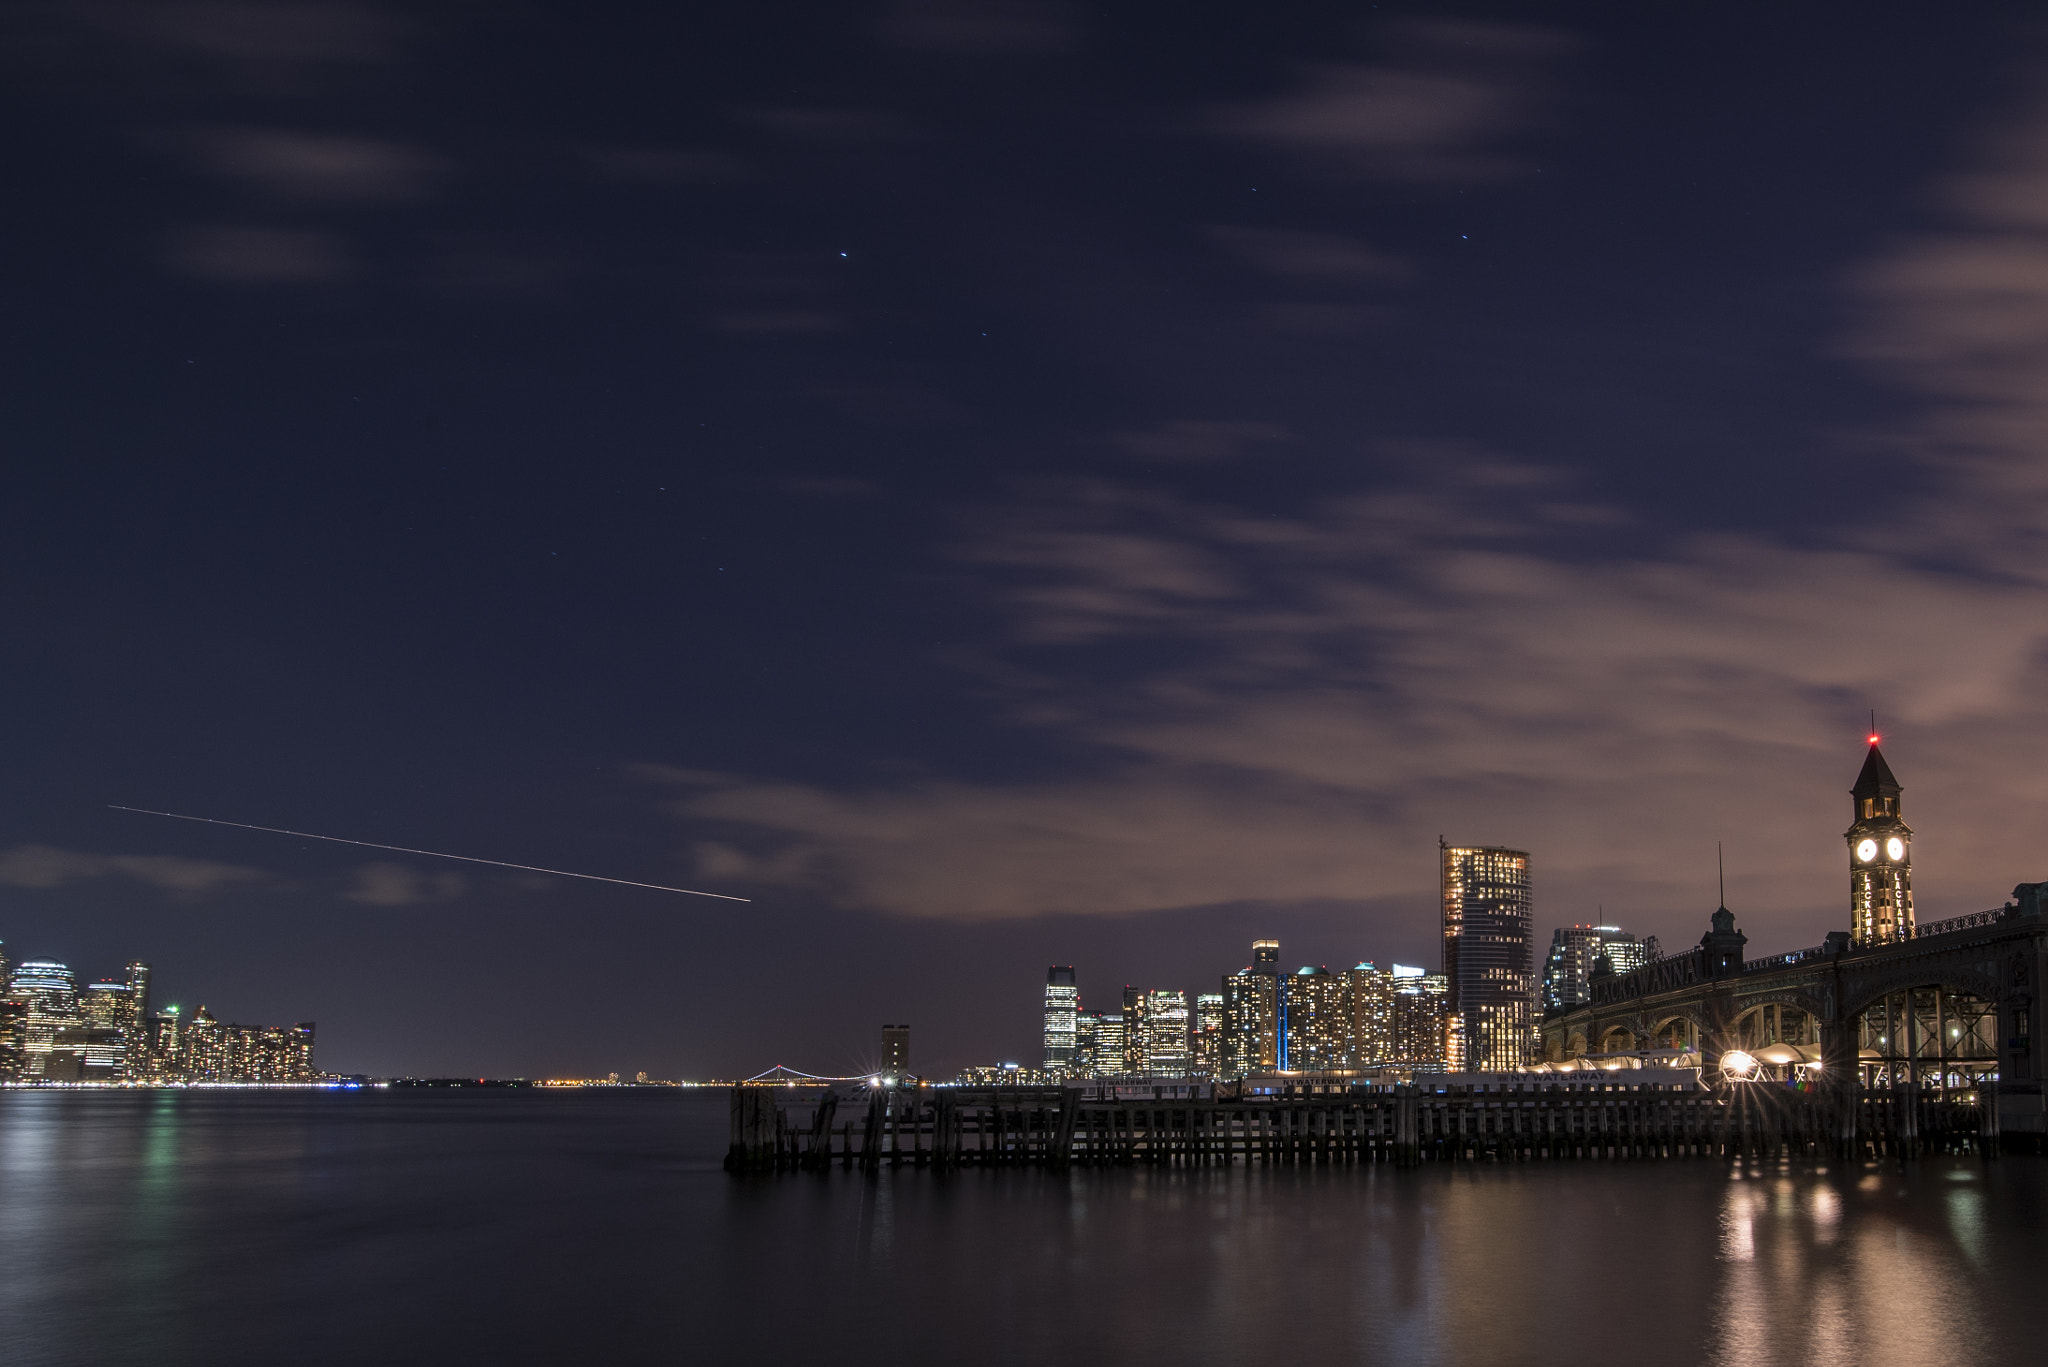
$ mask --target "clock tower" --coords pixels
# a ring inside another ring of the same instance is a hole
[[[1853,823],[1846,833],[1851,862],[1852,943],[1860,945],[1894,941],[1910,934],[1915,923],[1911,891],[1911,830],[1900,817],[1901,788],[1878,749],[1878,737],[1872,734],[1866,759],[1853,788]]]

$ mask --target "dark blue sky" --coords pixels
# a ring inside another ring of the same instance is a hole
[[[1043,965],[1075,961],[1089,1005],[1128,981],[1206,989],[1269,933],[1292,962],[1433,961],[1435,837],[1531,849],[1541,929],[1594,915],[1689,940],[1713,905],[1713,843],[1728,843],[1731,899],[1759,949],[1795,948],[1846,922],[1845,793],[1875,706],[1916,827],[1922,918],[1989,907],[2041,863],[2048,411],[2048,152],[2037,32],[2006,7],[1311,5],[924,3],[687,7],[222,2],[17,5],[6,12],[5,403],[0,409],[1,940],[95,974],[145,955],[168,995],[241,1019],[318,1019],[327,1068],[423,1072],[843,1070],[869,1062],[881,1020],[912,1020],[922,1067],[1030,1056]],[[745,894],[746,906],[512,875],[107,812],[110,801]]]

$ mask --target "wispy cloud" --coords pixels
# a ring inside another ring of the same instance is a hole
[[[329,202],[367,202],[421,198],[445,168],[442,159],[416,148],[384,140],[285,129],[227,128],[194,132],[181,140],[201,169],[218,176],[240,181],[277,198]]]
[[[236,284],[323,283],[345,279],[357,273],[357,264],[345,240],[336,234],[317,230],[242,226],[208,226],[187,229],[173,236],[168,254],[169,262],[182,272],[205,279]]]
[[[403,906],[452,900],[465,893],[467,882],[462,875],[451,872],[426,873],[409,866],[387,861],[378,861],[361,866],[355,871],[350,887],[343,895],[346,900],[372,906]]]
[[[1377,250],[1353,236],[1297,230],[1236,226],[1213,226],[1209,231],[1214,241],[1263,272],[1285,279],[1320,285],[1366,284],[1371,285],[1403,283],[1413,275],[1409,262]]]
[[[1098,759],[1086,777],[1016,786],[926,779],[853,789],[738,779],[701,781],[677,801],[693,821],[724,823],[727,834],[698,848],[706,870],[908,915],[968,919],[1270,901],[1428,899],[1437,834],[1534,848],[1544,917],[1589,915],[1596,900],[1682,932],[1711,904],[1713,844],[1726,840],[1745,921],[1762,943],[1822,933],[1846,914],[1841,830],[1864,706],[1878,707],[1915,814],[1923,917],[1994,905],[2016,881],[2048,875],[2048,562],[2048,104],[2017,117],[1945,191],[1945,222],[1886,250],[1853,274],[1844,345],[1919,397],[1922,418],[1882,440],[1917,471],[1920,493],[1881,514],[1859,500],[1838,525],[1773,537],[1673,533],[1656,551],[1601,552],[1585,529],[1631,522],[1628,510],[1587,495],[1575,474],[1450,446],[1395,451],[1415,477],[1286,517],[1131,482],[1087,481],[1040,489],[976,523],[957,549],[1006,616],[984,674],[1017,722]]]
[[[1147,429],[1123,433],[1116,441],[1129,454],[1150,461],[1177,463],[1211,463],[1231,460],[1252,451],[1285,442],[1291,435],[1285,427],[1271,422],[1203,419],[1180,419],[1159,423]]]
[[[1379,495],[1334,505],[1317,519],[1279,520],[1137,496],[1121,504],[1097,490],[1068,519],[1045,513],[981,556],[1018,574],[1009,597],[1022,640],[1058,647],[1154,635],[1178,662],[1101,692],[1066,681],[1020,693],[1017,710],[1116,756],[1091,780],[1016,790],[944,783],[844,794],[771,784],[733,784],[687,801],[692,815],[747,825],[776,838],[706,851],[724,875],[822,888],[850,903],[948,918],[1128,910],[1234,901],[1381,897],[1425,890],[1428,846],[1440,831],[1537,847],[1553,882],[1671,899],[1671,852],[1734,835],[1747,873],[1790,876],[1825,860],[1854,752],[1846,714],[1872,696],[1913,729],[1914,784],[1952,778],[1928,741],[1982,725],[2022,722],[2014,743],[2048,752],[2040,708],[2048,602],[2036,589],[1927,572],[1870,551],[1804,550],[1758,541],[1694,541],[1666,560],[1574,565],[1552,551],[1559,522],[1536,497],[1519,516],[1448,490]],[[1913,650],[1873,624],[1913,622]],[[1064,678],[1037,653],[1035,680]]]
[[[1557,63],[1576,47],[1573,39],[1550,30],[1495,23],[1420,21],[1390,25],[1383,32],[1389,55],[1375,62],[1328,62],[1306,67],[1295,90],[1266,100],[1234,105],[1215,114],[1210,127],[1229,136],[1287,152],[1326,174],[1424,184],[1458,184],[1493,180],[1525,169],[1525,159],[1510,150],[1515,141],[1539,129],[1547,116]]]
[[[90,0],[76,8],[80,14],[107,30],[132,40],[223,62],[268,67],[337,62],[354,63],[387,60],[395,56],[405,26],[377,7],[337,0]]]
[[[2048,558],[2048,299],[2048,81],[2041,82],[2024,112],[1983,139],[1973,164],[1936,187],[1945,222],[1900,242],[1855,273],[1851,293],[1862,310],[1844,348],[1931,402],[1920,424],[1895,438],[1917,461],[1940,477],[1951,496],[1927,510],[1918,538],[1931,551],[2040,581]]]
[[[268,876],[256,869],[218,862],[166,856],[134,855],[107,855],[64,850],[44,845],[27,844],[0,853],[0,885],[36,889],[51,889],[82,881],[110,877],[123,878],[181,894],[199,894],[227,886],[265,882]]]

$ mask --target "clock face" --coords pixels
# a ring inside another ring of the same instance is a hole
[[[1859,862],[1869,862],[1876,857],[1878,849],[1877,842],[1873,839],[1866,838],[1856,845],[1855,853]]]
[[[1896,861],[1904,859],[1906,848],[1904,840],[1895,836],[1887,841],[1886,850],[1890,859]]]

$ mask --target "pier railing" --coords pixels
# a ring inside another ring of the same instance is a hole
[[[872,1088],[850,1096],[824,1095],[810,1107],[778,1105],[777,1089],[734,1088],[729,1169],[736,1171],[827,1170],[834,1168],[1009,1166],[1385,1164],[1702,1156],[1842,1157],[1981,1147],[1995,1138],[1995,1107],[1937,1098],[1915,1089],[1794,1091],[1776,1084],[1734,1083],[1715,1089],[1669,1083],[1533,1082],[1488,1086],[1405,1085],[1296,1096],[1087,1100],[1076,1088]]]

